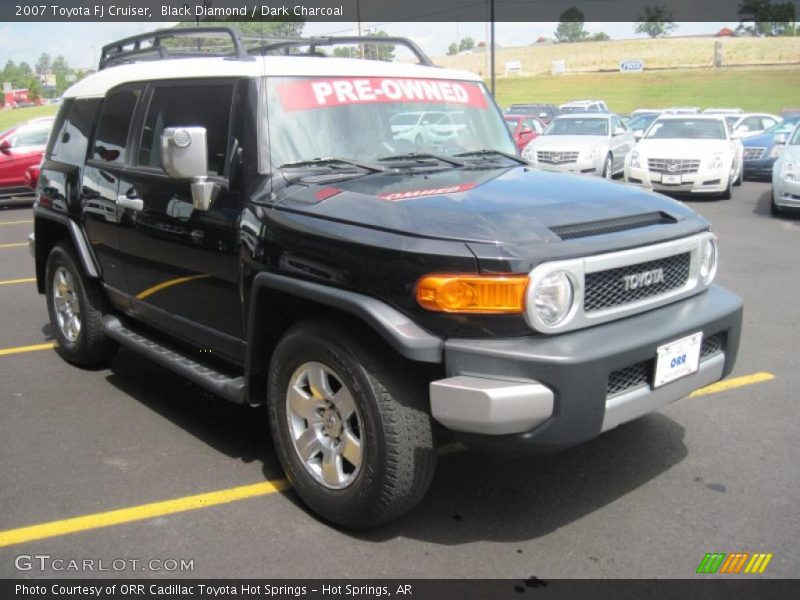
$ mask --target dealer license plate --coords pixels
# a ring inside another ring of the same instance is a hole
[[[657,348],[657,360],[654,381],[654,389],[680,378],[694,373],[698,371],[702,339],[702,331],[691,335],[665,344]]]
[[[677,185],[681,184],[681,174],[662,174],[662,183],[668,185]]]

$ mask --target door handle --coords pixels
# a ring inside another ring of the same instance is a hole
[[[126,195],[118,195],[117,200],[117,205],[124,208],[136,211],[142,211],[144,207],[143,199],[134,197],[134,198],[129,197]]]

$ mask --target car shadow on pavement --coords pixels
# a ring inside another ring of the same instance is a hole
[[[656,413],[611,431],[588,443],[557,454],[512,459],[489,457],[468,450],[442,455],[430,490],[418,507],[393,522],[366,532],[341,532],[366,542],[379,542],[398,537],[417,539],[439,544],[452,545],[484,540],[507,541],[536,539],[594,512],[637,489],[682,461],[687,455],[683,427],[663,414]],[[272,480],[282,478],[283,474],[270,440],[265,409],[232,404],[221,399],[133,352],[123,349],[111,363],[107,381],[119,390],[227,456],[246,462],[262,461],[264,478]],[[310,519],[316,519],[289,488],[281,493]]]
[[[514,459],[491,458],[469,451],[451,454],[441,458],[432,486],[423,502],[408,515],[377,529],[352,535],[362,540],[376,542],[398,537],[409,538],[442,545],[453,545],[485,540],[501,542],[533,540],[574,522],[629,494],[682,461],[687,455],[683,427],[665,415],[656,413],[607,433],[590,442],[558,454]]]
[[[267,479],[283,478],[282,471],[274,452],[269,435],[266,412],[265,408],[234,404],[218,397],[138,354],[123,348],[110,364],[110,373],[106,378],[109,383],[124,393],[227,456],[246,462],[261,461],[264,465],[264,474]]]

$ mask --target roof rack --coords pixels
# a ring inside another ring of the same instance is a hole
[[[420,64],[426,66],[434,66],[433,62],[417,44],[408,38],[383,36],[334,36],[332,37],[296,38],[288,39],[278,39],[259,46],[247,49],[248,54],[264,55],[268,53],[283,50],[284,54],[289,55],[292,48],[304,47],[306,46],[310,49],[306,55],[315,56],[317,46],[329,46],[345,44],[372,44],[399,45],[407,47],[417,58]]]
[[[426,66],[434,66],[433,62],[417,44],[411,40],[403,37],[373,36],[344,36],[301,38],[270,38],[243,36],[233,28],[222,26],[198,26],[185,28],[163,29],[128,37],[103,46],[99,63],[99,70],[115,65],[145,60],[162,60],[176,58],[207,57],[224,57],[236,60],[252,60],[254,55],[263,55],[282,51],[284,55],[303,56],[318,56],[317,47],[347,44],[394,45],[405,46],[416,56],[420,64]],[[214,46],[199,43],[195,51],[184,47],[173,47],[163,42],[178,38],[200,38],[206,34],[224,34],[230,38],[232,46]],[[308,53],[291,53],[292,49],[308,47]],[[244,42],[255,42],[259,44],[247,48]]]
[[[163,29],[128,37],[102,47],[98,70],[101,70],[109,66],[140,60],[160,60],[170,58],[178,58],[219,56],[245,60],[251,59],[244,47],[238,32],[229,27],[219,26],[200,26],[189,28]],[[225,34],[230,37],[233,49],[232,53],[228,47],[223,51],[215,51],[204,50],[199,45],[196,52],[188,52],[182,49],[178,52],[171,51],[170,46],[162,44],[166,40],[187,37],[196,37],[203,34]]]

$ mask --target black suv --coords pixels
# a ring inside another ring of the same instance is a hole
[[[738,297],[713,284],[718,248],[708,222],[677,201],[612,182],[536,171],[518,158],[501,114],[482,82],[471,74],[435,68],[418,48],[406,40],[379,38],[373,43],[405,44],[418,55],[420,65],[327,57],[324,48],[353,38],[316,38],[246,46],[233,30],[210,28],[189,31],[231,40],[225,56],[210,55],[199,43],[181,49],[181,30],[156,32],[116,42],[104,49],[99,71],[68,89],[47,149],[38,186],[32,247],[39,293],[44,293],[61,357],[78,366],[98,365],[126,345],[229,401],[265,406],[278,457],[298,494],[319,516],[346,527],[368,527],[411,509],[427,490],[436,462],[435,442],[446,433],[472,447],[503,453],[543,452],[569,447],[652,411],[730,373],[738,351],[742,306]]]

